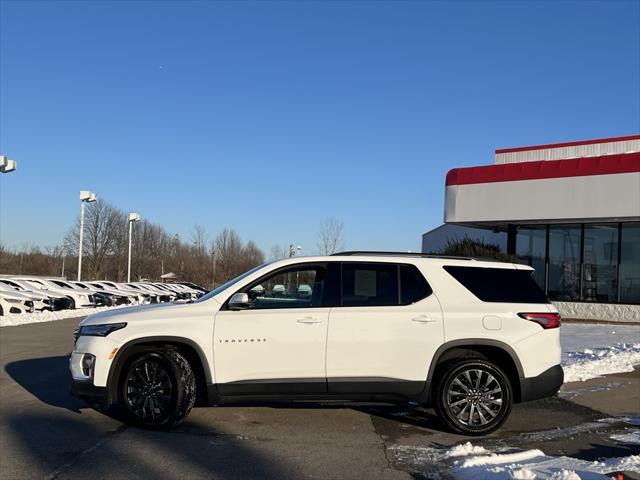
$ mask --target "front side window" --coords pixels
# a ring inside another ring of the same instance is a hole
[[[323,306],[323,297],[326,273],[325,267],[319,266],[301,266],[271,273],[253,283],[241,291],[249,295],[250,304],[249,309],[262,309],[307,308]]]

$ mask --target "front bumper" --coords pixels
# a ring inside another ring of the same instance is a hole
[[[541,373],[540,375],[533,377],[520,379],[521,394],[519,399],[523,402],[552,396],[556,394],[564,382],[564,373],[561,365],[556,365]]]
[[[92,405],[98,404],[105,407],[107,406],[107,391],[106,387],[96,387],[91,380],[81,381],[75,380],[69,375],[70,385],[70,393],[74,396]]]

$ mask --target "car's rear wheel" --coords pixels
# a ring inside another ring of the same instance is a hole
[[[181,422],[190,412],[195,402],[196,396],[196,385],[195,376],[187,359],[175,350],[167,348],[150,350],[139,355],[129,362],[123,373],[120,392],[121,402],[126,412],[128,420],[135,425],[150,428],[170,428]]]
[[[487,434],[499,428],[506,419],[511,409],[513,401],[512,387],[507,377],[501,369],[490,361],[478,359],[470,359],[451,363],[444,372],[438,384],[435,404],[437,413],[447,426],[453,431],[468,435],[480,435]]]

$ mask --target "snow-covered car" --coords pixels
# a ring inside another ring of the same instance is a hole
[[[79,308],[91,308],[96,306],[96,302],[93,295],[79,288],[75,288],[70,285],[63,286],[47,279],[35,277],[17,277],[15,279],[26,283],[36,289],[45,291],[46,293],[50,292],[57,294],[68,296],[71,300],[71,304],[70,308],[74,309]],[[57,281],[64,284],[67,282]]]
[[[19,292],[15,289],[1,282],[0,283],[0,293],[12,292],[15,293],[20,293],[31,300],[33,303],[34,310],[38,310],[41,311],[46,309],[50,309],[49,304],[49,297],[43,294],[31,291],[29,292],[25,291]]]
[[[434,406],[443,423],[455,432],[467,435],[484,435],[499,428],[508,417],[513,404],[555,395],[563,382],[560,341],[560,314],[534,281],[530,265],[401,253],[350,252],[332,256],[291,258],[263,264],[239,276],[192,303],[152,305],[91,315],[80,323],[69,364],[74,394],[93,403],[119,407],[129,423],[150,428],[169,428],[186,418],[197,399],[208,404],[310,400],[373,401]],[[250,296],[257,285],[281,292],[281,296]],[[298,287],[303,283],[313,287],[310,297],[298,297]]]
[[[0,316],[10,314],[15,314],[32,313],[34,310],[34,304],[32,299],[26,295],[13,290],[0,290]]]
[[[68,309],[71,305],[71,301],[69,297],[62,295],[58,295],[48,292],[37,290],[25,283],[8,279],[0,279],[0,287],[6,287],[28,296],[32,298],[34,302],[34,306],[35,310],[49,310],[54,311]]]
[[[159,288],[150,283],[142,282],[137,282],[126,285],[134,285],[140,288],[144,291],[146,291],[156,295],[159,303],[170,302],[176,300],[177,296],[175,293]]]
[[[150,296],[150,303],[155,304],[160,303],[164,301],[169,301],[168,295],[166,300],[161,300],[161,296],[163,296],[164,292],[161,293],[156,291],[152,291],[139,285],[132,283],[124,283],[122,284],[117,284],[126,287],[124,288],[129,288],[133,290]]]
[[[96,281],[84,282],[86,283],[97,286],[109,291],[112,290],[115,292],[123,293],[130,296],[134,296],[138,304],[147,304],[152,303],[151,299],[152,295],[126,286],[125,284],[101,280],[103,281]]]
[[[107,300],[107,306],[128,305],[137,303],[137,297],[127,295],[122,292],[114,291],[95,286],[87,282],[70,281],[69,283],[77,287],[91,292],[94,296],[104,296]]]
[[[190,299],[190,295],[183,291],[177,288],[167,284],[156,282],[150,282],[149,285],[159,290],[167,292],[175,296],[175,300],[186,301]]]
[[[154,282],[153,285],[159,288],[163,288],[176,294],[178,300],[182,300],[191,301],[196,299],[202,296],[200,292],[180,284],[174,283],[164,283]]]
[[[179,282],[179,284],[186,286],[201,293],[203,295],[211,291],[199,285],[192,282]]]

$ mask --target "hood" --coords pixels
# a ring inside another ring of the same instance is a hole
[[[165,318],[168,316],[179,318],[181,314],[178,310],[186,308],[193,307],[193,304],[160,303],[162,304],[152,304],[113,309],[90,315],[80,322],[80,326],[110,323],[146,321],[156,319],[160,315]]]

